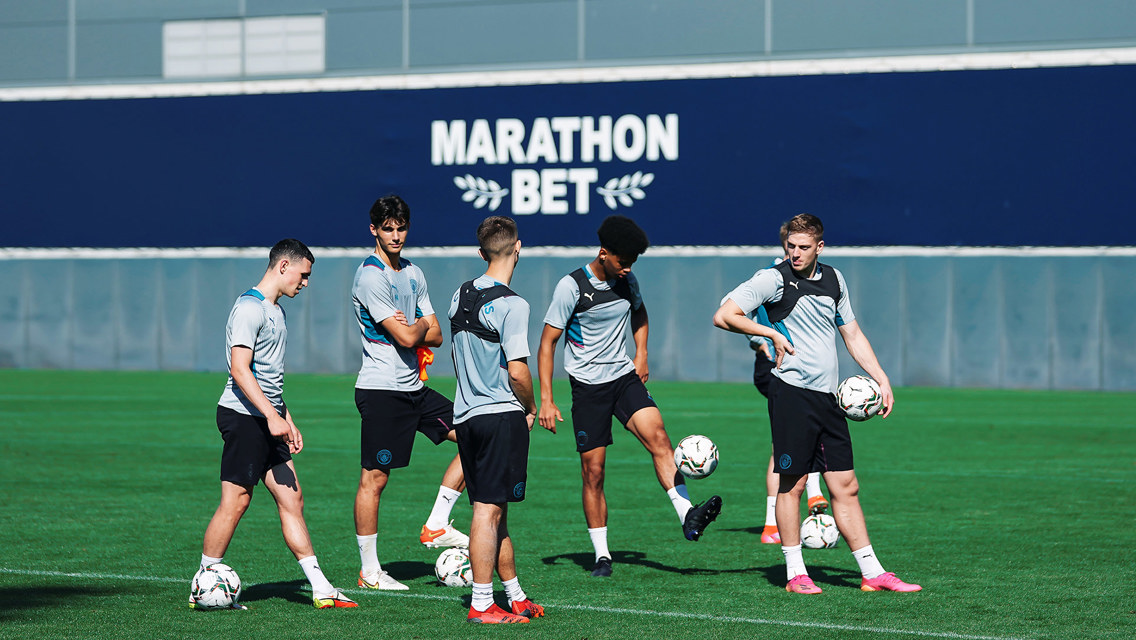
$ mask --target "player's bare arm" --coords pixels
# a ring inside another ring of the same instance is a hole
[[[563,329],[558,329],[545,323],[541,336],[538,352],[538,372],[540,387],[540,407],[538,415],[538,421],[540,426],[556,434],[556,423],[563,421],[562,414],[554,402],[552,384],[556,344],[563,333]]]
[[[436,347],[442,346],[443,340],[443,335],[435,314],[430,314],[419,319],[418,322],[425,322],[428,326],[424,337],[420,343],[415,346]]]
[[[648,350],[649,320],[645,305],[641,304],[638,310],[633,311],[630,318],[632,330],[632,335],[636,348],[633,363],[637,374],[645,384],[649,377]]]
[[[405,316],[399,312],[395,314],[385,319],[381,323],[382,327],[392,336],[399,345],[405,348],[413,348],[419,345],[425,337],[430,325],[421,318],[412,325],[408,325]]]
[[[844,340],[846,347],[856,363],[878,383],[883,400],[883,407],[878,414],[885,419],[891,413],[894,403],[894,395],[888,377],[880,365],[872,347],[869,341],[855,320],[839,327],[840,332]]]
[[[511,386],[514,394],[526,411],[526,419],[530,432],[537,414],[537,408],[534,395],[531,373],[527,363],[527,358],[518,358],[507,363],[507,367]]]
[[[716,327],[740,334],[761,336],[772,340],[775,352],[775,366],[780,367],[785,353],[791,354],[796,352],[785,336],[771,328],[760,324],[749,318],[733,299],[727,299],[714,314],[713,322]]]
[[[302,442],[298,431],[293,423],[280,416],[259,385],[251,368],[253,352],[249,347],[236,345],[231,348],[231,362],[230,373],[234,382],[253,405],[267,420],[269,431],[273,436],[280,438],[287,444],[292,453],[298,453]]]

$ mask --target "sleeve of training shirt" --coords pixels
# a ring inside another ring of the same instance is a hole
[[[518,296],[507,297],[508,309],[499,332],[502,340],[501,345],[506,361],[512,361],[528,357],[530,353],[528,341],[528,325],[530,313],[530,308],[527,302]]]
[[[423,273],[418,268],[417,291],[417,303],[416,307],[421,317],[423,317],[435,314],[429,297],[426,279]]]
[[[229,326],[229,341],[230,348],[234,346],[242,346],[255,350],[257,341],[257,337],[265,321],[264,313],[259,299],[244,295],[234,306],[231,315]]]
[[[742,283],[729,293],[721,301],[722,305],[727,300],[733,300],[747,316],[762,304],[768,301],[773,301],[780,298],[779,293],[783,284],[780,272],[774,269],[765,269],[757,271],[749,280]]]
[[[365,269],[360,279],[360,285],[357,296],[377,328],[381,325],[382,321],[394,315],[398,308],[391,297],[391,286],[379,269],[370,268]]]
[[[631,271],[625,276],[627,280],[631,293],[632,297],[630,301],[631,311],[638,311],[643,305],[643,301],[641,295],[637,278]]]
[[[836,324],[838,327],[849,323],[855,320],[855,316],[852,307],[847,285],[843,275],[839,270],[835,270],[836,275],[840,286],[840,298],[837,302],[836,315]]]
[[[556,285],[550,305],[543,322],[557,329],[565,329],[579,299],[579,289],[574,279],[570,276],[564,276]]]

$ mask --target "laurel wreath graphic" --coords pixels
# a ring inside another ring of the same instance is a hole
[[[645,198],[646,194],[643,189],[651,184],[654,179],[654,174],[636,171],[634,174],[626,175],[620,178],[612,178],[603,187],[599,187],[595,190],[604,198],[604,202],[610,209],[615,210],[620,205],[627,207],[633,206],[635,200],[641,200]]]
[[[495,181],[467,174],[463,176],[455,176],[453,180],[456,186],[464,191],[461,199],[465,202],[472,202],[473,206],[479,209],[485,207],[488,203],[488,209],[493,212],[499,207],[504,196],[509,193],[509,189],[503,188]]]

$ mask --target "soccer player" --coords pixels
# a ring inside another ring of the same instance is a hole
[[[645,385],[649,376],[647,350],[648,316],[631,268],[649,244],[646,234],[630,218],[610,215],[598,229],[600,247],[597,258],[559,280],[546,314],[538,354],[541,404],[538,423],[554,433],[562,415],[553,398],[554,351],[560,336],[566,334],[564,364],[572,389],[572,415],[582,472],[584,514],[597,559],[591,575],[604,578],[612,574],[612,562],[607,539],[607,504],[604,489],[606,449],[612,442],[612,417],[616,417],[643,445],[652,457],[657,478],[676,510],[686,540],[697,541],[721,511],[721,497],[713,496],[700,505],[692,505],[683,479],[675,466],[671,441],[664,427],[662,416]],[[634,360],[627,355],[625,335],[629,322],[635,346]]]
[[[836,336],[838,331],[854,360],[879,383],[884,402],[880,415],[886,418],[893,410],[894,398],[890,384],[869,342],[856,321],[843,275],[833,267],[817,262],[823,247],[823,223],[815,215],[801,214],[788,221],[786,246],[790,258],[774,267],[757,271],[753,277],[728,293],[714,317],[714,325],[734,332],[771,338],[775,352],[775,366],[768,390],[768,406],[779,479],[776,513],[789,580],[785,589],[791,593],[814,594],[822,593],[808,575],[803,560],[798,524],[800,500],[808,471],[823,471],[835,520],[861,570],[863,591],[920,591],[920,585],[906,583],[882,568],[870,543],[858,493],[850,435],[846,419],[836,403],[834,394],[838,383]],[[775,330],[751,321],[746,314],[763,305]]]
[[[772,340],[751,334],[748,338],[749,345],[755,352],[755,361],[753,377],[754,385],[763,396],[768,397],[769,382],[772,377],[774,354]],[[767,497],[766,519],[760,541],[765,544],[776,544],[781,542],[776,521],[776,505],[779,483],[778,476],[774,469],[774,461],[771,454],[766,475]],[[820,488],[820,472],[808,473],[806,484],[807,506],[810,514],[824,513],[829,505]],[[752,320],[767,327],[771,327],[765,307],[760,306],[746,315]],[[772,267],[790,258],[786,246],[788,223],[783,223],[780,228],[780,241],[784,254],[781,258],[774,260]]]
[[[382,569],[377,555],[378,511],[381,496],[388,483],[391,470],[408,466],[416,432],[423,432],[436,446],[447,440],[457,442],[452,429],[453,403],[423,383],[418,350],[442,344],[442,334],[429,298],[426,281],[421,269],[401,257],[410,224],[410,208],[398,195],[379,197],[370,210],[370,230],[375,239],[375,251],[362,262],[353,279],[352,294],[363,347],[362,364],[355,387],[355,401],[361,417],[361,471],[354,509],[354,517],[361,564],[358,586],[369,589],[396,590],[409,589]],[[469,537],[454,528],[448,516],[466,484],[460,461],[456,454],[444,473],[435,504],[420,534],[420,542],[428,547],[467,546]]]
[[[466,620],[478,623],[528,623],[530,618],[544,616],[543,607],[532,602],[521,588],[516,571],[513,544],[507,526],[508,504],[525,500],[529,439],[536,412],[531,375],[527,364],[529,304],[508,288],[522,247],[514,220],[496,215],[485,219],[477,229],[479,253],[488,264],[485,274],[460,286],[453,297],[449,311],[451,326],[451,345],[457,382],[454,411],[455,430],[473,512],[469,548],[473,580],[471,604]],[[501,608],[493,601],[493,574],[495,569],[510,601],[511,612]]]
[[[282,396],[287,331],[284,311],[277,302],[281,296],[294,297],[308,284],[314,258],[308,247],[296,239],[284,239],[270,249],[269,266],[259,284],[237,297],[226,324],[226,355],[230,374],[218,405],[216,422],[224,442],[221,464],[221,501],[205,532],[201,567],[221,562],[239,522],[248,507],[256,484],[262,481],[277,504],[284,540],[298,561],[312,587],[315,608],[348,608],[358,606],[330,583],[320,569],[303,516],[303,496],[292,458],[303,449],[303,439]]]

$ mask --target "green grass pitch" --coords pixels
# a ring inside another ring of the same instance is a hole
[[[297,460],[313,542],[328,577],[362,605],[354,610],[315,611],[302,572],[282,542],[272,500],[261,486],[225,558],[244,579],[247,611],[199,612],[186,608],[187,586],[199,559],[202,532],[217,503],[220,447],[213,416],[224,375],[196,373],[23,371],[1,370],[0,380],[0,638],[385,638],[514,637],[563,638],[1117,638],[1136,638],[1136,564],[1133,560],[1136,494],[1136,395],[1124,394],[904,388],[892,418],[852,424],[862,496],[872,542],[885,568],[925,587],[921,594],[863,593],[848,548],[805,552],[811,575],[826,592],[813,597],[786,594],[780,547],[758,543],[765,505],[763,476],[770,449],[763,399],[747,384],[651,383],[673,441],[692,433],[708,434],[720,448],[722,462],[713,476],[689,484],[696,502],[716,492],[724,498],[723,513],[699,543],[688,542],[640,444],[618,427],[608,460],[609,539],[616,564],[611,580],[589,578],[592,554],[580,507],[578,462],[568,421],[555,436],[537,427],[532,436],[528,499],[509,510],[522,584],[548,615],[520,628],[478,627],[464,623],[469,590],[436,586],[431,570],[437,554],[416,541],[453,448],[418,438],[412,467],[394,474],[380,510],[380,557],[385,569],[411,586],[409,593],[370,593],[354,587],[359,564],[351,515],[358,471],[358,420],[352,397],[353,376],[289,375],[286,396],[307,443]],[[453,514],[464,531],[471,512],[464,498]],[[454,381],[439,378],[430,384],[450,396]],[[569,392],[560,384],[557,392],[567,414]]]

